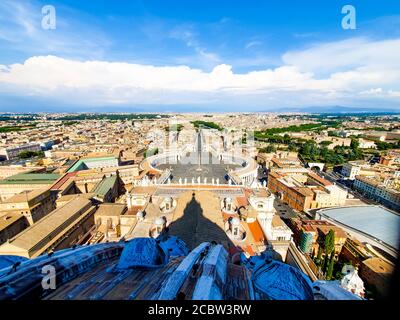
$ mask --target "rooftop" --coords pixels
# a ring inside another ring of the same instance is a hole
[[[335,236],[337,238],[347,238],[347,235],[345,231],[339,227],[327,221],[323,220],[303,220],[302,223],[302,228],[306,231],[311,231],[316,232],[317,228],[318,229],[323,233],[326,235],[331,229],[334,230]]]
[[[76,175],[76,172],[73,172],[65,174],[62,178],[57,181],[52,185],[51,189],[54,190],[62,189],[63,186],[68,180]]]
[[[112,160],[116,160],[116,158],[114,157],[98,157],[94,158],[83,158],[76,161],[67,171],[68,173],[77,171],[87,169],[87,166],[84,164],[86,163],[90,163],[102,161]]]
[[[56,235],[51,235],[54,231],[60,228],[64,229],[74,220],[76,213],[90,207],[91,203],[89,200],[82,197],[73,200],[61,207],[53,211],[9,241],[10,244],[23,250],[30,251],[44,239],[48,237],[52,239],[62,234],[58,231]]]
[[[363,232],[385,243],[398,250],[400,237],[399,238],[400,215],[386,209],[380,206],[356,206],[327,209],[323,209],[318,212],[337,221],[342,224]]]
[[[362,263],[369,267],[372,270],[377,273],[384,274],[393,274],[394,270],[394,265],[391,264],[380,258],[375,257],[364,260]]]
[[[28,202],[45,193],[50,189],[44,188],[43,189],[39,189],[30,191],[26,191],[15,195],[3,201],[3,203],[13,203]]]
[[[247,224],[253,236],[255,241],[260,242],[264,242],[265,240],[264,234],[260,225],[258,221],[256,219],[255,221]]]
[[[127,208],[125,204],[111,203],[104,203],[99,206],[96,212],[96,216],[100,215],[103,216],[109,216],[113,215],[118,216],[122,215],[126,210],[126,208]]]
[[[0,231],[3,230],[19,220],[23,219],[27,219],[22,215],[18,213],[12,213],[10,214],[5,214],[1,216],[0,217]]]
[[[0,180],[0,184],[51,184],[55,181],[61,177],[62,176],[58,174],[44,173],[21,173],[9,177],[3,180]]]
[[[115,185],[117,178],[116,174],[111,176],[106,178],[99,182],[93,190],[92,192],[97,195],[104,196],[105,196],[110,189]]]

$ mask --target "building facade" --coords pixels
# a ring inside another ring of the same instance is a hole
[[[372,199],[381,203],[387,207],[399,211],[400,209],[400,191],[389,187],[386,180],[382,182],[372,177],[356,176],[353,186],[357,191],[363,194]]]
[[[57,174],[39,173],[24,173],[20,174],[14,175],[0,181],[0,201],[4,201],[10,198],[15,195],[28,191],[42,189],[50,187],[55,181],[62,176]]]
[[[18,146],[5,148],[0,153],[4,155],[6,159],[6,160],[10,160],[17,159],[19,156],[21,152],[31,151],[33,152],[37,152],[42,150],[40,144],[33,143],[31,144],[26,144]]]
[[[302,168],[288,168],[284,169],[272,170],[268,176],[268,187],[270,191],[274,193],[285,203],[294,209],[300,211],[307,211],[311,209],[343,205],[347,198],[347,191],[344,190],[322,178],[310,170]]]
[[[94,225],[94,215],[96,208],[91,201],[82,197],[78,197],[59,208],[53,211],[49,214],[0,246],[0,255],[15,255],[29,258],[36,257],[44,253],[70,247],[78,242]]]
[[[0,204],[0,215],[5,214],[16,213],[25,216],[30,225],[31,225],[52,211],[56,208],[55,203],[56,199],[56,195],[48,189],[40,189],[28,192],[24,192],[16,195],[6,200]]]

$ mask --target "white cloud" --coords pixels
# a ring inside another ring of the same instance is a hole
[[[400,98],[400,89],[399,91],[389,90],[388,89],[388,94],[391,98],[392,97]]]
[[[302,50],[287,52],[282,58],[285,64],[298,66],[300,70],[316,72],[332,72],[337,70],[352,69],[363,66],[384,68],[389,67],[393,67],[400,68],[399,60],[400,46],[400,39],[383,40],[377,41],[372,41],[366,38],[351,38],[349,39],[340,41],[318,44],[313,45],[309,48]]]
[[[195,57],[190,57],[191,60],[196,59],[203,66],[207,68],[221,62],[221,59],[217,53],[211,52],[206,48],[200,44],[200,42],[197,38],[195,33],[190,30],[194,27],[190,25],[178,25],[180,26],[175,26],[169,35],[173,39],[175,39],[183,41],[187,47],[192,49],[195,53]]]
[[[400,54],[400,40],[372,41],[365,39],[351,39],[344,41],[315,45],[305,50],[287,53],[281,58],[284,62],[281,67],[236,74],[233,67],[226,64],[218,64],[209,72],[186,66],[158,66],[118,62],[97,61],[93,60],[79,61],[52,56],[37,56],[29,58],[22,64],[0,65],[0,89],[3,93],[26,96],[27,95],[71,101],[78,101],[83,104],[96,104],[101,105],[139,103],[177,104],[182,103],[220,103],[238,105],[264,106],[271,105],[304,105],[351,104],[359,100],[363,103],[374,103],[382,99],[393,104],[400,103],[400,67],[398,61]],[[322,77],[319,73],[322,68],[325,73]],[[366,102],[365,98],[373,99]]]
[[[294,67],[284,66],[279,68],[252,72],[245,74],[234,74],[231,66],[223,64],[218,65],[210,72],[205,72],[199,69],[193,69],[186,66],[171,66],[159,67],[148,65],[115,62],[95,61],[89,61],[83,62],[65,59],[54,56],[40,56],[27,59],[23,64],[13,64],[9,66],[0,66],[0,82],[26,88],[34,88],[39,92],[45,93],[48,89],[54,91],[61,88],[67,88],[86,89],[98,87],[117,88],[121,87],[148,90],[165,90],[202,92],[223,90],[227,89],[242,90],[248,92],[257,90],[277,88],[286,89],[307,89],[306,82],[312,80],[310,73],[301,73]]]
[[[371,88],[371,89],[360,92],[360,94],[365,95],[381,95],[383,92],[382,88]]]
[[[261,45],[263,43],[260,41],[252,41],[248,42],[245,46],[245,49],[248,49],[252,47]]]

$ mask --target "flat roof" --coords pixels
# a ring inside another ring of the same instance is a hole
[[[97,184],[96,186],[92,192],[93,193],[94,193],[101,196],[105,196],[110,189],[113,188],[114,185],[117,179],[117,177],[116,175],[112,175],[112,176],[106,178],[99,182],[98,186]]]
[[[61,189],[66,182],[71,178],[75,176],[78,173],[76,172],[70,172],[72,173],[67,173],[60,179],[53,184],[51,188],[52,190],[56,190]]]
[[[394,266],[391,264],[380,258],[375,257],[364,260],[362,263],[369,267],[369,268],[377,273],[383,273],[392,274],[394,270]]]
[[[71,201],[58,209],[53,211],[22,232],[18,235],[10,240],[9,243],[20,248],[22,248],[28,251],[45,238],[50,236],[53,231],[63,225],[66,227],[72,222],[71,219],[74,215],[77,212],[88,206],[90,207],[91,203],[89,200],[82,197],[79,197]],[[52,239],[61,234],[59,233],[51,238]],[[74,218],[78,220],[78,217]]]
[[[292,189],[304,196],[313,196],[314,192],[310,189],[306,187],[292,187]]]
[[[0,181],[0,184],[50,184],[52,183],[61,177],[62,176],[58,174],[48,173],[21,173],[9,177],[5,179]]]
[[[323,209],[318,212],[337,221],[342,224],[365,233],[389,245],[394,248],[399,249],[400,231],[400,215],[399,215],[380,206],[350,206],[352,207],[347,207],[327,209]]]
[[[18,213],[14,213],[8,214],[7,213],[0,216],[0,231],[2,231],[3,230],[17,221],[21,219],[25,219],[26,218],[22,215]]]
[[[113,203],[106,203],[99,205],[99,206],[95,214],[97,216],[111,216],[111,215],[115,216],[119,216],[123,214],[127,208],[125,204]]]
[[[42,189],[38,189],[29,191],[25,191],[21,193],[15,195],[3,201],[3,203],[15,203],[26,202],[30,201],[43,194],[49,191],[49,189],[48,188],[44,188]]]
[[[65,194],[67,195],[63,195],[57,198],[56,202],[59,203],[64,202],[68,202],[82,195],[83,194]]]
[[[83,158],[76,161],[67,171],[68,172],[73,172],[81,169],[79,169],[81,165],[85,165],[85,163],[97,162],[100,161],[110,160],[114,160],[118,159],[114,156],[109,156],[111,157],[105,157],[87,158]]]

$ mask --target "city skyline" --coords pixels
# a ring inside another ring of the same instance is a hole
[[[400,134],[399,115],[360,114],[330,115],[269,113],[213,114],[14,114],[1,115],[0,173],[0,299],[87,300],[179,300],[183,298],[197,300],[343,300],[384,299],[391,296],[399,236],[396,226],[400,221]],[[48,269],[52,274],[41,277]],[[34,284],[39,290],[30,290]]]
[[[80,4],[69,1],[53,1],[56,14],[55,29],[47,30],[42,28],[42,7],[49,4],[43,1],[29,1],[25,2],[3,1],[0,6],[3,13],[0,17],[0,84],[1,112],[230,112],[309,111],[313,112],[348,111],[400,111],[400,83],[398,57],[400,53],[400,9],[392,2],[355,1],[351,3],[356,10],[356,30],[344,30],[341,24],[344,16],[341,12],[344,4],[337,1],[322,4],[311,0],[306,4],[294,1],[289,4],[279,4],[266,1],[254,3],[237,2],[234,6],[227,2],[191,2],[184,6],[177,1],[159,2],[134,1],[114,4],[102,2]]]

